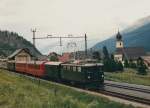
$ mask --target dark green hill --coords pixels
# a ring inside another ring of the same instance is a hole
[[[26,48],[30,49],[31,53],[36,55],[37,56],[41,55],[41,53],[28,41],[21,36],[20,37],[17,33],[6,31],[1,31],[0,29],[0,56],[7,56],[14,52],[16,49],[22,48]]]
[[[129,28],[125,30],[124,29],[121,33],[123,37],[124,43],[126,47],[130,46],[133,47],[131,46],[135,47],[133,46],[139,47],[137,46],[144,47],[147,52],[150,52],[150,17],[145,17],[147,18],[142,19],[142,21],[140,20],[135,24]],[[112,52],[115,50],[115,45],[116,39],[115,41],[115,36],[112,36],[112,37],[104,41],[98,43],[92,48],[97,49],[102,49],[103,46],[107,46],[108,50]]]

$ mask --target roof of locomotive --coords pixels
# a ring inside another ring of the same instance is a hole
[[[73,64],[61,64],[64,66],[77,66],[86,67],[99,66],[103,66],[103,64],[101,63],[89,63],[79,64],[75,64],[71,63]]]
[[[71,66],[80,66],[85,67],[98,66],[103,66],[103,64],[101,63],[78,63],[80,64],[76,63],[67,63],[59,62],[55,62],[49,61],[51,62],[46,62],[45,65],[57,65],[68,66],[66,65]]]
[[[61,62],[53,62],[49,61],[51,62],[46,62],[45,65],[59,65],[63,63]]]

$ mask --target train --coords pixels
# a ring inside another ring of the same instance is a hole
[[[59,82],[63,82],[80,87],[87,89],[98,89],[102,87],[103,87],[104,79],[103,64],[99,63],[67,63],[48,61],[38,61],[22,62],[9,61],[5,62],[7,66],[4,67],[7,68],[7,70],[16,72],[24,74],[32,75],[33,76],[50,80],[53,80]],[[4,62],[3,65],[4,66]]]

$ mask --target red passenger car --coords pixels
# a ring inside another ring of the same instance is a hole
[[[26,73],[27,67],[27,62],[16,62],[15,64],[15,68],[17,72]]]
[[[43,77],[45,76],[45,65],[44,67],[45,61],[31,61],[29,62],[22,62],[16,63],[16,71],[29,74],[34,76]]]
[[[45,65],[45,61],[32,61],[27,64],[28,65],[27,68],[27,72],[32,75],[40,77],[44,77],[45,75],[45,68],[44,63]]]

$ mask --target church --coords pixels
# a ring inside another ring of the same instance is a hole
[[[116,50],[114,56],[115,60],[120,61],[121,61],[123,64],[125,60],[129,60],[127,61],[131,60],[135,62],[136,62],[139,57],[146,55],[146,52],[145,52],[143,47],[125,47],[124,45],[123,38],[119,31],[118,32],[116,36]]]

